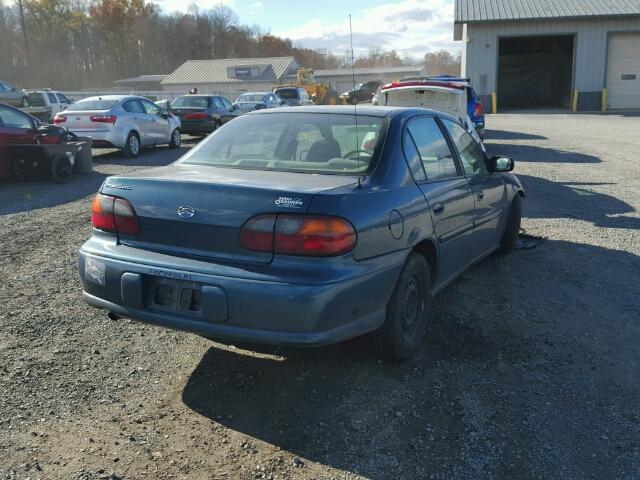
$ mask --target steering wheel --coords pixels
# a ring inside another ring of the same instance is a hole
[[[356,154],[360,154],[361,153],[366,154],[367,157],[372,157],[372,152],[362,149],[356,149],[349,152],[342,156],[342,158],[347,159],[352,156]]]

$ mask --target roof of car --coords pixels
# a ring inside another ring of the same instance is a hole
[[[420,107],[403,107],[385,106],[359,105],[356,107],[352,105],[319,106],[309,106],[287,107],[272,109],[260,110],[250,113],[250,115],[256,115],[276,113],[280,112],[295,113],[315,113],[324,114],[328,113],[343,114],[354,114],[354,110],[359,116],[368,116],[381,117],[394,116],[394,114],[413,113],[426,114],[448,115],[438,111]]]
[[[248,95],[267,95],[271,94],[271,92],[265,91],[261,91],[259,92],[244,92],[239,95],[239,96]]]
[[[123,100],[129,98],[145,98],[136,95],[124,94],[115,94],[111,95],[100,95],[84,98],[79,101],[86,100],[93,100],[97,99],[108,100],[119,100],[117,101]]]

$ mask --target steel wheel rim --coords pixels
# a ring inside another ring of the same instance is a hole
[[[179,131],[177,130],[175,130],[173,136],[174,134],[174,143],[176,146],[180,146],[181,142],[181,136]]]

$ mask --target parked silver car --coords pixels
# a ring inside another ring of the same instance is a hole
[[[254,110],[258,110],[268,108],[276,108],[283,105],[284,101],[275,94],[270,92],[247,92],[249,93],[244,93],[239,96],[234,103],[242,113],[247,113]]]
[[[125,156],[133,157],[139,154],[142,147],[163,144],[176,148],[181,145],[180,119],[171,113],[161,108],[146,98],[132,95],[109,95],[98,97],[90,97],[77,102],[67,110],[54,117],[54,124],[64,125],[72,132],[80,136],[92,137],[95,148],[121,148]]]
[[[26,92],[18,89],[13,85],[9,83],[4,81],[0,81],[0,102],[15,106],[22,107],[28,107],[29,104]]]

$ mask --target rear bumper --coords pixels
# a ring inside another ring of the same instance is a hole
[[[403,264],[404,253],[388,255],[383,261],[379,258],[367,265],[358,262],[357,271],[324,275],[322,281],[313,283],[312,278],[317,276],[310,272],[306,282],[281,279],[269,272],[247,278],[228,276],[229,270],[214,264],[208,264],[211,272],[202,272],[200,268],[204,262],[193,261],[194,270],[188,268],[189,260],[181,259],[181,269],[166,268],[166,255],[156,254],[158,262],[148,262],[149,254],[139,263],[97,255],[83,248],[79,251],[78,266],[83,288],[82,298],[87,303],[125,317],[164,327],[191,332],[215,338],[253,343],[317,346],[335,343],[377,329],[384,321],[387,303]],[[203,285],[202,307],[199,313],[161,310],[153,307],[151,284],[159,276]],[[97,264],[103,271],[103,286],[88,274],[85,266],[89,258],[90,269]]]
[[[182,133],[187,134],[203,134],[212,133],[217,127],[216,121],[212,120],[201,121],[181,120],[181,125],[180,129]]]
[[[93,142],[93,148],[124,148],[126,141],[126,137],[116,128],[108,130],[76,130],[70,129],[71,132],[81,137],[90,137]]]

